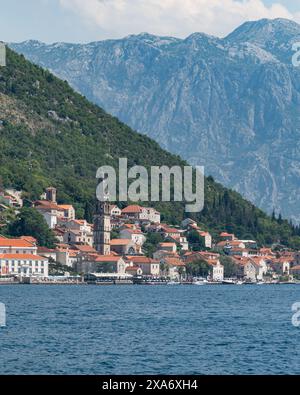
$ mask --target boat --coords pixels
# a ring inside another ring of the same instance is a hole
[[[168,283],[167,281],[167,285],[173,286],[178,285],[180,285],[180,282],[173,281],[169,281]]]
[[[195,285],[200,286],[205,285],[209,282],[206,279],[202,278],[194,278],[192,284]]]
[[[205,280],[199,280],[195,281],[191,284],[199,286],[206,285],[207,283],[207,281]]]
[[[223,285],[234,285],[236,284],[236,280],[230,279],[224,279],[222,282]]]

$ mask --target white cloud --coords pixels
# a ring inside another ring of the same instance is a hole
[[[98,28],[103,36],[112,38],[145,32],[161,35],[170,35],[180,37],[185,37],[194,32],[198,31],[220,36],[224,36],[246,20],[256,20],[262,18],[275,18],[280,17],[292,19],[300,19],[300,15],[293,15],[282,5],[275,3],[269,7],[265,6],[262,0],[59,0],[61,5],[79,15],[89,26]]]

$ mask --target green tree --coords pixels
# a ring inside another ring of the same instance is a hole
[[[194,230],[194,231],[189,232],[188,236],[187,238],[190,246],[193,251],[202,251],[206,249],[205,244],[204,238],[200,236],[198,232]]]
[[[40,246],[51,248],[55,247],[55,244],[57,241],[53,232],[49,229],[47,224],[43,217],[36,209],[30,208],[23,208],[17,216],[15,220],[8,225],[7,234],[13,237],[27,236],[31,236],[37,239]]]
[[[157,249],[159,243],[162,242],[163,242],[163,238],[161,234],[159,233],[148,233],[147,235],[147,239],[143,246],[144,254],[145,252],[146,256],[152,258],[154,253]]]
[[[207,277],[209,273],[210,269],[210,267],[208,263],[203,259],[199,258],[199,259],[187,264],[186,269],[187,273],[189,276],[198,277]]]
[[[230,257],[226,256],[221,256],[220,258],[220,262],[224,267],[224,277],[228,278],[236,276],[237,272],[237,266],[233,260]]]

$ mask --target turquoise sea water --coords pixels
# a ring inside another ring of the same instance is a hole
[[[0,286],[0,302],[5,303],[7,310],[7,328],[0,328],[0,374],[285,374],[300,374],[300,329],[291,324],[292,315],[291,306],[296,302],[300,302],[300,286],[274,286],[155,286],[105,286]]]

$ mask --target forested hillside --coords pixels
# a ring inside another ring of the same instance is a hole
[[[7,67],[0,68],[0,168],[1,184],[5,187],[12,186],[25,191],[29,201],[38,198],[45,188],[50,185],[57,187],[59,201],[74,203],[79,214],[90,216],[93,210],[96,182],[95,176],[97,168],[102,165],[112,165],[117,167],[119,157],[127,157],[129,166],[137,164],[149,167],[153,165],[182,165],[187,164],[178,157],[167,152],[151,139],[135,132],[71,89],[67,83],[60,80],[48,72],[26,61],[24,57],[8,49],[7,54]],[[298,236],[299,230],[280,218],[271,218],[245,200],[237,193],[224,188],[210,177],[205,180],[205,208],[195,219],[214,234],[223,229],[234,232],[241,238],[256,238],[263,244],[279,242],[295,246],[300,245]],[[177,225],[185,216],[184,204],[176,203],[166,203],[155,205],[163,213],[163,220]]]

